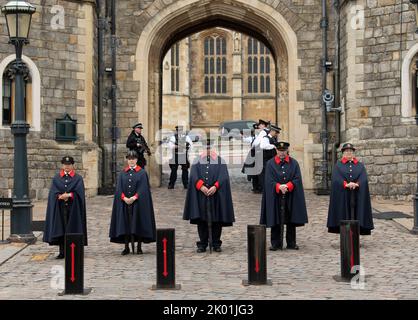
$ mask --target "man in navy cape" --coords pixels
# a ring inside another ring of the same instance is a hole
[[[271,245],[270,250],[275,251],[283,248],[283,240],[281,232],[281,223],[286,224],[286,235],[287,249],[299,250],[299,248],[296,243],[296,227],[303,226],[308,220],[304,193],[300,168],[298,162],[293,158],[288,155],[288,148],[290,144],[282,141],[274,143],[277,150],[277,155],[266,163],[265,184],[262,198],[262,202],[260,224],[264,224],[271,229]],[[281,220],[284,215],[284,221]],[[284,210],[283,214],[280,210]]]
[[[145,170],[136,164],[138,159],[138,155],[134,150],[129,150],[126,157],[128,165],[119,173],[114,198],[110,228],[109,235],[111,243],[112,242],[125,244],[125,248],[122,252],[122,255],[130,254],[129,243],[132,243],[132,253],[135,253],[134,242],[138,242],[137,250],[137,254],[142,254],[141,242],[150,243],[156,241],[156,226],[153,205],[148,176]]]
[[[184,220],[190,220],[190,224],[197,224],[198,233],[200,239],[197,243],[197,252],[205,252],[208,245],[216,252],[221,252],[221,239],[222,227],[232,226],[235,219],[228,171],[226,163],[222,158],[218,156],[213,148],[214,140],[207,140],[206,145],[206,150],[194,160],[191,169],[183,217]],[[210,226],[212,233],[210,237],[209,233]],[[213,243],[209,243],[211,238]]]
[[[87,233],[86,214],[85,189],[83,179],[80,175],[75,172],[74,167],[74,161],[73,157],[67,156],[61,159],[62,169],[53,178],[49,193],[46,213],[45,228],[43,237],[43,241],[53,245],[59,245],[59,255],[55,258],[60,259],[64,259],[64,238],[66,233],[76,233],[84,235],[84,245],[87,246]]]
[[[351,205],[350,201],[351,193],[354,193],[354,219],[359,221],[361,235],[370,235],[372,229],[374,229],[370,196],[366,168],[354,155],[355,147],[350,143],[345,143],[342,148],[343,156],[341,160],[336,163],[333,170],[332,177],[330,201],[329,206],[327,226],[330,233],[340,233],[340,220],[351,220]]]

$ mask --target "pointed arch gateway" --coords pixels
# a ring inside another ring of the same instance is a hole
[[[299,111],[304,109],[304,103],[297,100],[296,94],[300,87],[300,81],[298,77],[298,67],[302,64],[297,53],[298,40],[294,31],[282,15],[264,2],[260,1],[231,0],[226,4],[220,1],[182,0],[173,3],[160,10],[145,26],[141,33],[136,47],[135,60],[136,68],[133,74],[133,80],[139,82],[139,89],[136,107],[138,118],[144,125],[146,136],[151,146],[158,147],[155,134],[161,126],[162,110],[162,69],[161,65],[165,54],[175,42],[191,34],[216,26],[224,27],[247,34],[261,41],[269,47],[276,62],[276,77],[277,97],[276,112],[278,123],[282,130],[281,138],[290,141],[292,154],[299,161],[304,179],[305,188],[313,188],[313,169],[308,164],[310,156],[304,151],[314,145],[308,133],[308,126],[302,123]],[[154,186],[160,186],[161,170],[155,159],[151,159],[149,166],[151,183]]]

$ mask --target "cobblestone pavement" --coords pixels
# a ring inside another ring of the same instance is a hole
[[[298,229],[297,236],[300,251],[267,251],[268,269],[268,278],[272,280],[273,286],[242,286],[242,280],[247,278],[247,224],[258,224],[261,196],[249,192],[250,186],[243,177],[233,174],[233,197],[236,219],[234,227],[222,229],[223,252],[196,254],[195,242],[197,238],[197,227],[181,219],[185,195],[179,179],[175,189],[157,188],[152,190],[158,228],[176,228],[176,282],[182,285],[181,291],[151,290],[152,285],[156,283],[156,244],[143,245],[144,255],[120,256],[122,246],[110,243],[108,236],[113,196],[99,196],[88,199],[88,217],[89,245],[85,250],[85,287],[93,289],[88,296],[57,296],[62,290],[58,274],[63,271],[64,260],[54,260],[58,249],[39,241],[21,251],[0,266],[0,299],[236,299],[418,299],[418,239],[404,228],[391,220],[375,219],[375,230],[370,237],[361,237],[361,262],[366,274],[365,289],[353,289],[349,283],[337,282],[332,278],[340,273],[339,236],[327,233],[325,226],[328,206],[328,197],[316,195],[310,192],[306,193],[309,217],[309,224]],[[40,202],[35,205],[43,207],[46,203]]]

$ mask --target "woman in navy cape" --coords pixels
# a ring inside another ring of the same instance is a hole
[[[76,173],[73,166],[74,162],[73,157],[66,156],[61,159],[62,167],[61,171],[53,177],[48,197],[46,213],[45,226],[43,240],[51,245],[59,245],[60,251],[57,258],[60,259],[64,258],[64,238],[66,233],[75,233],[84,234],[83,243],[86,247],[88,245],[87,236],[86,210],[85,193],[85,189],[83,179],[80,175]]]
[[[354,157],[355,147],[350,143],[345,143],[342,148],[343,156],[341,160],[337,162],[333,169],[330,200],[329,206],[327,226],[330,233],[340,233],[340,220],[351,220],[350,192],[354,192],[354,219],[359,221],[361,235],[370,235],[372,229],[374,229],[370,196],[366,169],[365,166]]]
[[[142,254],[141,242],[150,243],[156,241],[156,226],[153,205],[148,176],[145,170],[136,164],[138,157],[135,151],[129,151],[126,157],[128,160],[128,166],[124,168],[122,172],[119,173],[114,198],[109,236],[111,242],[120,243],[125,243],[125,248],[122,252],[122,256],[130,252],[129,247],[129,243],[138,242],[137,253]]]

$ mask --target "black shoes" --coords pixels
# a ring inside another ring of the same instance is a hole
[[[129,247],[124,247],[126,248],[122,251],[121,255],[126,255],[130,253],[130,251]]]
[[[221,252],[222,251],[221,247],[216,247],[212,249],[214,250],[213,251],[217,252]]]
[[[286,249],[291,250],[299,250],[299,247],[297,245],[293,245],[289,246],[289,244],[286,248]],[[276,247],[277,246],[272,246],[268,249],[271,251],[283,250],[284,249],[278,246]]]
[[[138,254],[143,254],[143,252],[141,246],[141,242],[138,242],[137,253]]]
[[[65,255],[64,254],[64,246],[65,245],[61,244],[59,246],[59,255],[55,257],[57,258],[55,259],[64,259]]]
[[[168,189],[174,189],[174,185],[169,184],[168,187]]]
[[[186,185],[184,185],[184,189],[188,189],[188,186]]]
[[[197,253],[201,253],[206,252],[206,248],[203,248],[201,247],[197,249]]]

